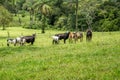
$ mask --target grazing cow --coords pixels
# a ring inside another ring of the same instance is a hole
[[[92,39],[92,30],[91,29],[87,29],[86,34],[86,41],[91,41]]]
[[[26,41],[26,39],[25,38],[21,38],[21,45],[24,45]]]
[[[14,44],[15,47],[16,45],[16,41],[17,43],[16,39],[9,38],[8,40],[7,38],[7,46],[9,46],[9,44]]]
[[[15,44],[20,44],[21,46],[21,37],[18,37],[14,39],[9,38],[8,40],[7,38],[7,46],[9,46],[9,44],[14,44],[15,47],[17,45]]]
[[[84,33],[80,32],[75,33],[77,34],[77,39],[80,39],[80,42],[84,41],[83,40],[83,34]]]
[[[74,40],[76,44],[77,39],[77,35],[76,32],[70,32],[69,37],[69,43],[73,43],[73,39]]]
[[[33,36],[25,36],[21,37],[22,41],[21,43],[22,45],[26,42],[27,43],[31,43],[31,45],[33,45],[35,41],[35,38],[36,34],[31,35]]]
[[[22,41],[21,37],[17,37],[16,39],[16,43],[20,44],[21,46],[21,41]]]
[[[66,32],[66,33],[55,34],[55,36],[58,36],[60,41],[61,40],[63,39],[64,40],[64,44],[65,44],[67,39],[68,39],[69,35],[70,32]]]
[[[52,36],[53,40],[52,44],[53,43],[54,44],[58,44],[59,42],[59,37],[57,36]]]

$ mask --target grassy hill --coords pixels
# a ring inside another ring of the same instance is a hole
[[[86,42],[85,39],[85,32],[84,35],[84,41],[82,42],[73,43],[69,44],[68,40],[65,45],[61,40],[59,45],[52,45],[52,41],[51,36],[57,33],[66,32],[64,31],[47,30],[45,34],[41,34],[41,31],[39,30],[24,29],[20,27],[12,27],[10,28],[9,28],[5,31],[0,30],[0,80],[89,80],[119,80],[120,78],[120,32],[102,32],[104,33],[98,32],[93,32],[93,38],[92,42]],[[14,37],[21,36],[21,34],[26,35],[30,35],[34,33],[36,33],[37,34],[35,43],[32,45],[27,44],[24,46],[16,46],[10,45],[10,47],[7,47],[6,44],[7,35],[7,31],[11,32],[10,33],[10,37]]]

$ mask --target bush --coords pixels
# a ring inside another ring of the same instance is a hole
[[[25,27],[24,25],[24,28],[31,29],[41,29],[41,24],[39,23],[32,23],[34,24],[30,24],[27,26]]]
[[[115,24],[117,23],[116,20],[108,21],[110,20],[106,19],[105,20],[101,26],[101,30],[104,31],[116,31],[120,28]]]

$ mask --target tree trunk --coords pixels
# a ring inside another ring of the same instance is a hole
[[[21,27],[21,19],[18,13],[18,21]]]
[[[45,33],[45,29],[42,25],[42,29],[41,33]]]
[[[3,30],[5,30],[5,25],[3,23]]]
[[[76,0],[76,32],[78,29],[78,0]]]
[[[30,27],[31,29],[34,23],[34,10],[32,9],[30,9]]]
[[[7,34],[8,32],[8,38],[10,38],[10,34],[8,30]]]
[[[44,15],[43,15],[42,19],[43,17],[42,24],[42,32],[40,33],[45,33],[45,28],[46,24],[45,26],[46,19]]]

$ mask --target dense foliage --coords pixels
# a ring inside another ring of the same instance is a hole
[[[118,0],[1,0],[0,3],[0,5],[4,6],[10,12],[18,16],[20,24],[21,24],[20,20],[29,15],[30,18],[28,19],[27,24],[23,22],[23,26],[24,24],[26,28],[32,28],[36,29],[40,28],[43,30],[42,32],[44,33],[44,29],[47,28],[63,29],[76,30],[74,29],[81,30],[86,30],[87,28],[91,28],[96,31],[115,31],[120,30],[120,1]]]
[[[120,2],[106,2],[108,1],[105,2],[102,4],[97,8],[99,10],[96,10],[96,18],[94,20],[95,24],[94,25],[94,29],[97,30],[102,31],[100,30],[105,31],[116,31],[120,29]]]
[[[6,26],[7,25],[12,21],[12,17],[10,13],[7,11],[9,10],[7,10],[2,6],[0,6],[0,24],[3,28],[4,31]]]

